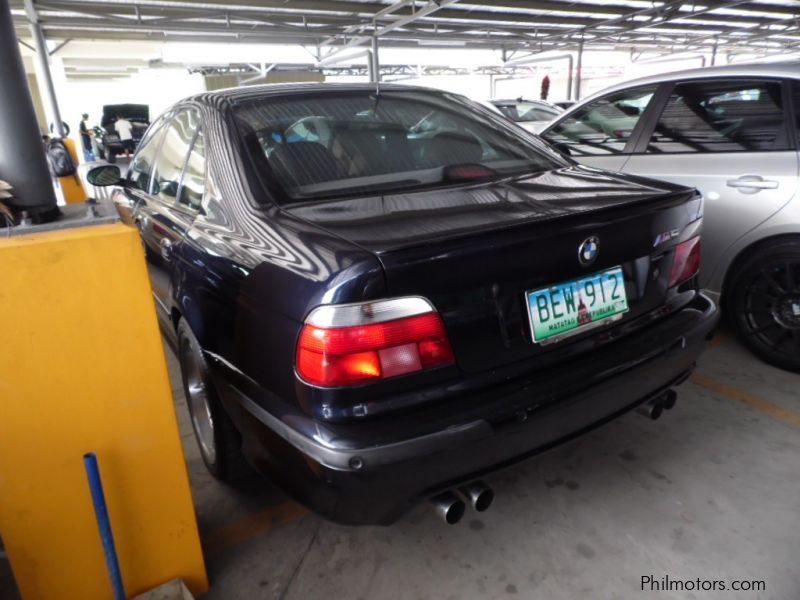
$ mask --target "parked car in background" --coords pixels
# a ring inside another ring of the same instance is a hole
[[[157,308],[166,335],[177,345],[186,397],[203,459],[213,475],[234,481],[247,461],[312,509],[340,523],[392,523],[415,502],[431,499],[448,522],[458,522],[466,507],[456,488],[479,510],[487,508],[493,494],[478,478],[580,434],[638,406],[654,417],[675,402],[672,388],[687,379],[716,324],[717,308],[696,286],[703,204],[692,188],[580,167],[506,120],[455,94],[400,85],[292,85],[246,87],[203,94],[179,103],[152,124],[122,182],[118,168],[109,164],[89,172],[89,183],[118,185],[113,197],[125,221],[140,229]]]
[[[651,177],[698,188],[705,198],[705,229],[703,240],[701,286],[720,298],[724,314],[750,349],[771,364],[800,372],[800,199],[798,195],[798,140],[800,136],[800,63],[713,67],[649,77],[611,87],[580,102],[544,130],[542,136],[578,162],[604,169]]]
[[[537,100],[528,100],[521,98],[510,100],[490,100],[489,102],[499,109],[501,113],[509,119],[517,123],[525,129],[534,133],[539,133],[549,123],[563,112],[563,109],[556,106],[545,101]]]
[[[564,110],[568,109],[575,105],[578,102],[574,100],[563,100],[561,101],[556,101],[552,102],[552,104]]]
[[[125,149],[115,128],[114,124],[118,117],[122,117],[130,121],[133,126],[132,134],[134,146],[138,145],[150,124],[149,106],[140,104],[118,104],[114,105],[104,105],[101,122],[101,135],[98,143],[99,147],[99,158],[104,159],[111,163],[115,162],[118,155],[125,153]]]
[[[485,108],[501,116],[505,116],[501,110],[494,104],[490,101],[486,100],[476,100],[476,102]]]

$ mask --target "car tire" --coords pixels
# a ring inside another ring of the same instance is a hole
[[[751,351],[771,365],[790,371],[800,372],[800,238],[769,243],[760,248],[739,265],[725,303],[727,317],[741,339]]]
[[[115,152],[111,150],[110,149],[107,153],[107,161],[111,164],[115,164],[117,156]]]
[[[187,322],[181,317],[177,329],[179,358],[184,392],[200,454],[209,472],[217,479],[228,484],[238,483],[252,473],[241,452],[241,436],[223,407],[210,375],[207,363],[201,349],[200,345]]]

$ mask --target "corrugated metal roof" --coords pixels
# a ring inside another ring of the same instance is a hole
[[[778,52],[800,48],[800,3],[796,0],[666,0],[658,3],[641,0],[501,0],[490,2],[439,0],[241,0],[209,2],[185,0],[35,0],[40,19],[48,39],[120,39],[246,41],[265,43],[296,43],[319,47],[321,58],[344,47],[367,45],[375,32],[384,46],[454,46],[496,48],[512,53],[573,49],[583,41],[584,47],[674,51],[708,50],[714,47]],[[26,35],[26,20],[21,0],[11,0],[21,37]]]

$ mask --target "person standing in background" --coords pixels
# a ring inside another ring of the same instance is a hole
[[[87,162],[96,160],[93,150],[91,137],[93,133],[92,129],[89,127],[88,122],[89,114],[83,113],[79,128],[80,130],[80,134],[82,145],[84,158]]]
[[[118,115],[115,124],[115,128],[119,136],[121,144],[125,153],[126,157],[130,158],[135,148],[132,135],[132,131],[133,127],[130,121],[119,115]]]

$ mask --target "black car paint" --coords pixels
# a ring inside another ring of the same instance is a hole
[[[560,168],[513,179],[400,194],[282,205],[274,200],[263,173],[250,160],[229,111],[236,102],[266,94],[323,93],[331,87],[275,86],[213,93],[191,98],[171,110],[190,106],[201,111],[208,151],[207,195],[200,213],[165,205],[128,185],[115,197],[125,217],[141,230],[163,328],[173,339],[178,318],[185,318],[203,347],[225,406],[244,436],[244,452],[251,462],[301,501],[331,519],[346,523],[391,523],[412,501],[524,458],[626,411],[687,377],[717,319],[716,307],[698,292],[694,281],[666,290],[672,247],[695,232],[702,207],[691,191],[674,185],[577,166],[546,148]],[[305,384],[294,373],[295,343],[304,318],[315,306],[408,295],[426,295],[442,314],[456,353],[458,365],[346,389],[323,389]],[[523,291],[585,274],[575,255],[582,238],[599,232],[604,247],[591,272],[622,263],[632,310],[620,323],[550,346],[533,345],[525,320]],[[651,245],[658,234],[678,227],[683,235],[655,251]],[[642,251],[631,257],[631,244]]]

